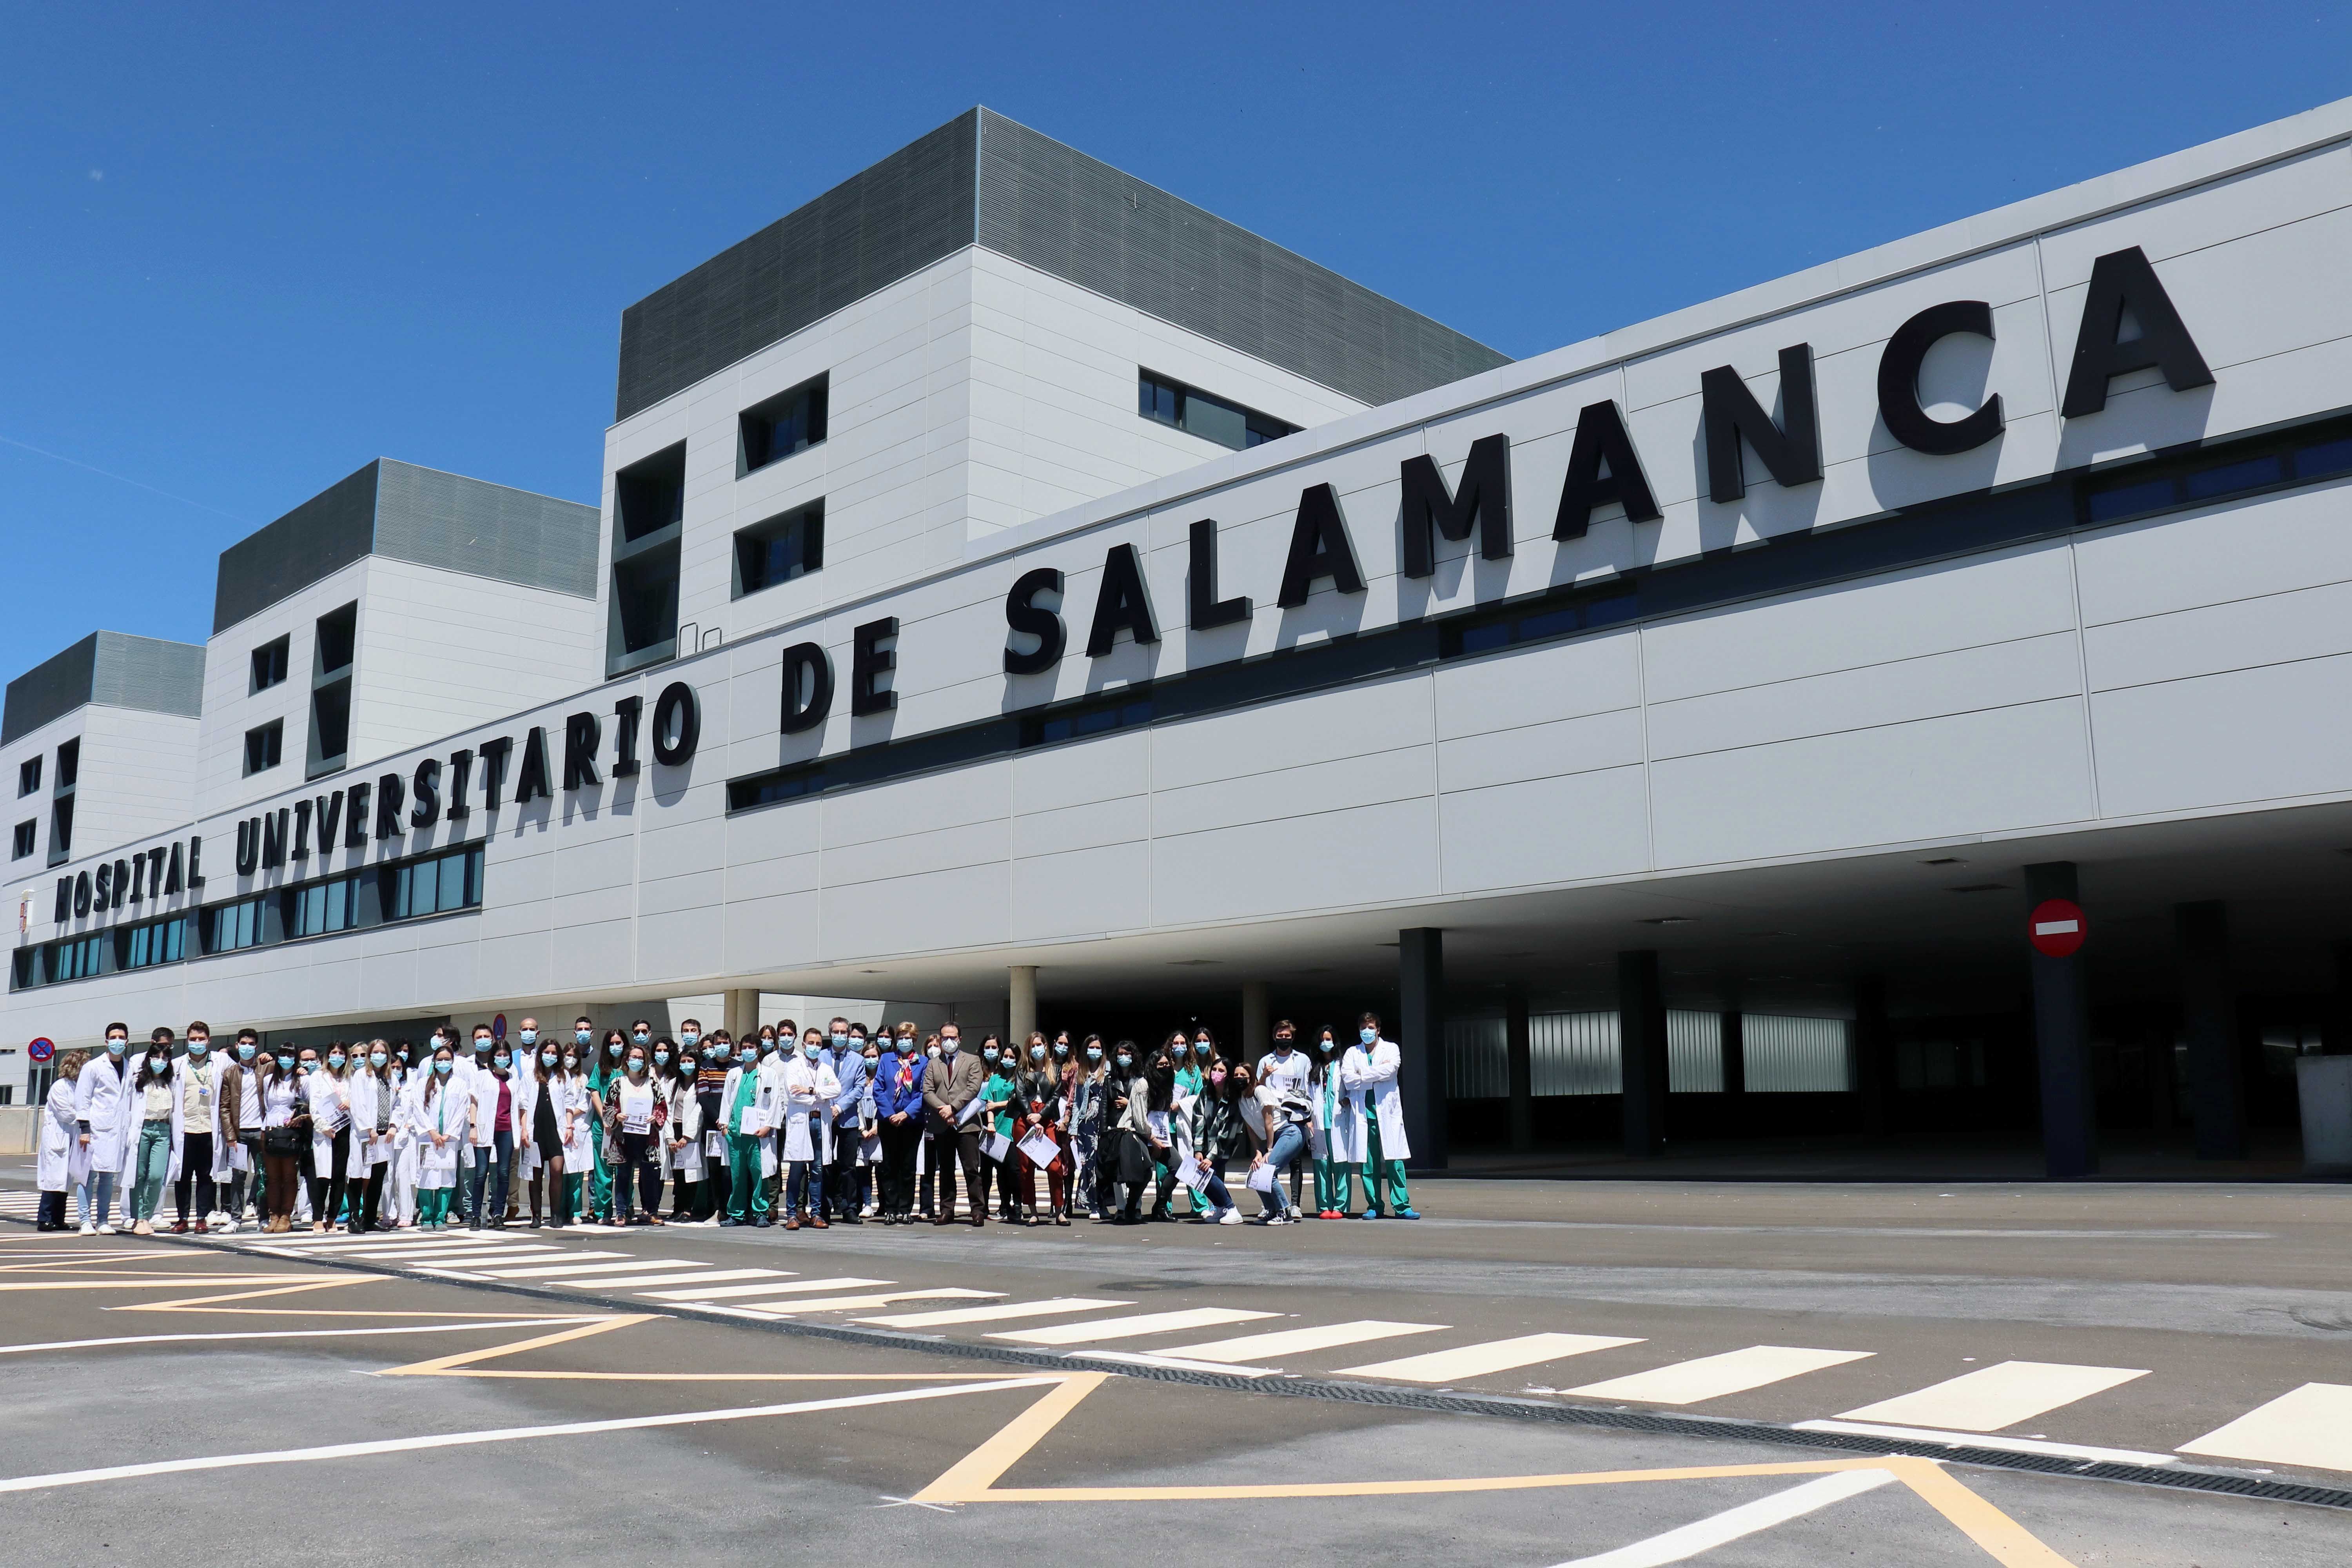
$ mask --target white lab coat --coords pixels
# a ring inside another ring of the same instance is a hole
[[[136,1141],[141,1115],[137,1098],[131,1089],[137,1072],[137,1058],[128,1053],[118,1060],[102,1052],[93,1055],[74,1081],[78,1121],[88,1125],[90,1141],[87,1152],[87,1171],[117,1173],[125,1168],[127,1145]]]
[[[705,1165],[704,1142],[701,1134],[699,1100],[692,1079],[670,1085],[667,1092],[668,1121],[662,1137],[662,1170],[665,1179],[681,1175],[689,1181],[702,1180]]]
[[[421,1090],[412,1116],[419,1150],[418,1190],[434,1191],[455,1188],[466,1150],[473,1102],[470,1093],[457,1085],[455,1072],[428,1097]],[[436,1147],[431,1135],[436,1132],[448,1140],[445,1146]]]
[[[1400,1088],[1401,1051],[1397,1043],[1380,1037],[1368,1050],[1360,1045],[1349,1047],[1342,1062],[1342,1085],[1357,1096],[1360,1107],[1367,1102],[1377,1121],[1383,1160],[1401,1163],[1411,1155],[1403,1120]],[[1368,1155],[1360,1152],[1353,1158],[1360,1161]]]
[[[1349,1064],[1361,1055],[1360,1047],[1349,1047],[1338,1059],[1328,1063],[1315,1098],[1316,1121],[1326,1149],[1319,1156],[1339,1164],[1361,1163],[1365,1159],[1369,1142],[1365,1136],[1361,1091],[1349,1081]]]
[[[837,1076],[829,1062],[796,1054],[786,1062],[781,1073],[784,1109],[782,1159],[787,1162],[830,1161],[832,1145],[832,1101],[841,1093]]]
[[[397,1104],[398,1088],[381,1081],[370,1068],[355,1069],[347,1081],[352,1137],[349,1173],[362,1179],[375,1163],[391,1163],[396,1156],[401,1127]],[[390,1129],[381,1140],[375,1136],[374,1130],[380,1109],[387,1098],[394,1102]]]
[[[180,1058],[174,1074],[175,1173],[179,1166],[178,1153],[184,1149],[184,1138],[190,1134],[209,1134],[213,1140],[209,1175],[216,1182],[226,1182],[233,1169],[230,1148],[223,1134],[223,1108],[219,1086],[226,1063],[220,1052],[206,1052],[201,1069],[208,1083],[206,1122],[201,1127],[187,1124],[184,1100],[189,1074],[197,1058],[191,1055]]]
[[[488,1147],[494,1144],[498,1105],[502,1082],[512,1086],[513,1079],[501,1080],[494,1071],[478,1068],[471,1076],[470,1090],[471,1107],[471,1142],[478,1146]],[[510,1118],[520,1104],[520,1088],[510,1098]]]
[[[43,1192],[64,1192],[80,1184],[89,1169],[88,1152],[81,1148],[78,1131],[79,1116],[75,1081],[59,1078],[51,1084],[42,1115],[37,1157],[37,1185]]]
[[[347,1068],[345,1079],[338,1080],[322,1066],[306,1079],[306,1092],[311,1118],[311,1156],[314,1175],[329,1178],[332,1173],[334,1134],[339,1128],[353,1123],[353,1093],[355,1076]],[[354,1131],[352,1151],[356,1152],[357,1136]],[[347,1176],[352,1163],[347,1156]]]
[[[592,1138],[595,1135],[596,1118],[589,1111],[589,1093],[585,1079],[576,1073],[553,1075],[542,1079],[538,1091],[549,1095],[562,1139],[561,1152],[567,1177],[589,1172],[593,1167]]]

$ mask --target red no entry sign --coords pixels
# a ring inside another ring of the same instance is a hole
[[[36,1063],[46,1063],[53,1059],[55,1049],[53,1041],[47,1037],[37,1037],[29,1042],[27,1052],[29,1059]]]
[[[2068,900],[2052,899],[2036,905],[2029,916],[2029,939],[2037,952],[2054,958],[2069,957],[2081,948],[2087,935],[2087,921],[2080,906]]]

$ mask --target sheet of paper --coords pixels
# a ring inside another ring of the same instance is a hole
[[[975,1093],[974,1098],[966,1104],[957,1116],[957,1125],[962,1126],[971,1124],[981,1113],[983,1102],[981,1097]]]
[[[1275,1192],[1277,1179],[1277,1170],[1272,1163],[1262,1163],[1251,1171],[1246,1185],[1250,1190],[1269,1194]]]
[[[1162,1142],[1170,1142],[1170,1113],[1165,1111],[1148,1111],[1147,1121],[1154,1138]]]
[[[1019,1147],[1024,1153],[1040,1168],[1046,1167],[1060,1158],[1060,1149],[1054,1140],[1041,1130],[1032,1132],[1021,1141]]]
[[[990,1161],[1001,1163],[1012,1152],[1013,1146],[1011,1140],[1000,1134],[989,1133],[982,1140],[982,1152]]]
[[[1179,1159],[1175,1166],[1175,1173],[1181,1182],[1196,1193],[1204,1190],[1210,1174],[1195,1159],[1188,1157]]]

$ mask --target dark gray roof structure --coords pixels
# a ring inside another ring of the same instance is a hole
[[[88,703],[192,717],[201,714],[205,648],[200,646],[102,630],[91,634],[8,683],[0,724],[0,744],[7,743]]]
[[[221,552],[213,628],[215,634],[364,556],[376,554],[585,597],[594,596],[600,509],[380,458]]]
[[[624,310],[615,417],[620,420],[968,245],[984,247],[1375,405],[1508,363],[1507,356],[1187,202],[990,110],[977,107],[876,163]]]

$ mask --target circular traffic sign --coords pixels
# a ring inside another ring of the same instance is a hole
[[[494,1039],[502,1041],[506,1038],[508,1027],[506,1016],[501,1012],[494,1016],[491,1028]]]
[[[47,1063],[53,1058],[55,1051],[54,1042],[47,1037],[36,1037],[28,1043],[27,1053],[29,1059],[36,1063]]]
[[[2081,948],[2087,935],[2087,921],[2080,906],[2066,899],[2051,899],[2035,905],[2029,916],[2029,940],[2036,952],[2055,959],[2070,956]]]

